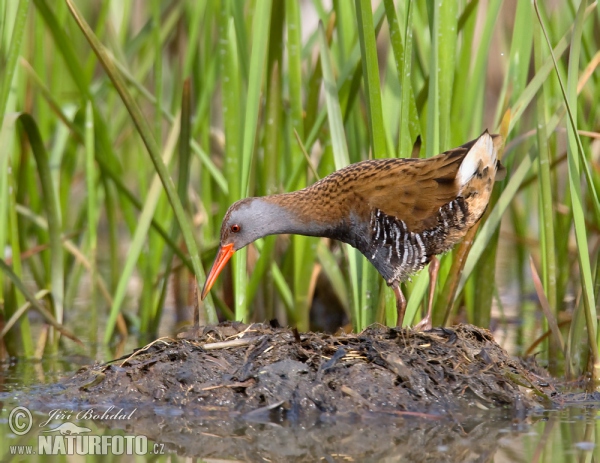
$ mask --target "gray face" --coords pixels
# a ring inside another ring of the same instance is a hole
[[[239,250],[258,239],[267,235],[289,232],[290,226],[290,214],[281,207],[266,201],[261,198],[247,198],[234,203],[229,209],[223,221],[221,232],[221,246],[233,243],[233,250]]]

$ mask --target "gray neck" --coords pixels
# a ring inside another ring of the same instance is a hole
[[[361,241],[360,223],[353,219],[353,215],[341,217],[336,207],[325,207],[320,203],[320,199],[315,197],[305,190],[292,193],[244,199],[233,205],[224,219],[222,230],[222,237],[230,236],[228,230],[234,224],[240,224],[242,229],[235,239],[237,250],[264,236],[280,234],[296,234],[308,236],[326,237],[342,241],[357,247]]]
[[[296,234],[310,236],[329,236],[330,232],[332,228],[332,224],[327,222],[326,218],[322,217],[317,214],[308,214],[310,210],[292,201],[288,201],[288,197],[281,199],[287,195],[275,195],[256,199],[256,212],[262,218],[258,222],[262,224],[263,230],[267,235],[276,234]]]
[[[276,218],[268,221],[268,234],[277,234],[281,233],[296,234],[308,236],[325,237],[342,241],[360,249],[367,244],[365,240],[368,230],[364,230],[364,225],[352,212],[342,217],[338,208],[323,207],[319,200],[313,197],[310,190],[306,189],[291,193],[259,198],[267,214]]]

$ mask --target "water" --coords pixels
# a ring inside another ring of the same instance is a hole
[[[3,365],[0,375],[0,453],[4,461],[48,461],[48,455],[63,455],[54,458],[58,461],[85,461],[99,458],[91,453],[109,456],[115,461],[137,461],[141,458],[156,461],[172,461],[175,456],[201,457],[206,461],[371,461],[452,462],[456,461],[525,462],[596,462],[600,460],[600,409],[569,407],[561,410],[542,410],[517,420],[504,411],[482,411],[477,414],[455,414],[449,417],[388,414],[373,414],[366,411],[349,411],[341,416],[322,417],[318,423],[296,426],[281,420],[276,414],[258,414],[250,418],[225,420],[217,414],[200,416],[186,413],[185,408],[165,408],[138,409],[134,404],[116,404],[110,409],[96,407],[92,404],[75,409],[74,404],[64,403],[57,409],[42,411],[34,405],[27,410],[20,408],[36,395],[36,389],[78,369],[81,361],[71,359]],[[56,400],[60,403],[60,388],[56,388]]]

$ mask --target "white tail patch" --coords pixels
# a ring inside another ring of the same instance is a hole
[[[461,188],[473,177],[478,168],[483,169],[486,167],[496,169],[497,155],[493,140],[489,133],[486,131],[479,137],[462,162],[456,177]]]

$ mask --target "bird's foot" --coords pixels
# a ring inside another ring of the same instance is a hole
[[[431,316],[427,316],[421,320],[416,326],[415,324],[414,330],[418,332],[426,331],[430,331],[432,328]]]

